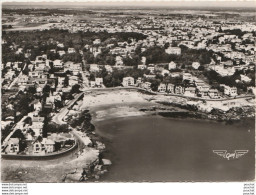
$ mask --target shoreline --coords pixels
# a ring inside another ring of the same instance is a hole
[[[183,99],[179,102],[176,102],[171,99],[167,101],[164,96],[157,97],[150,95],[146,95],[139,92],[129,91],[120,91],[116,92],[99,92],[84,95],[83,99],[78,101],[73,107],[76,112],[71,116],[80,114],[87,109],[91,116],[90,124],[97,127],[97,123],[101,123],[103,121],[125,119],[135,117],[156,115],[155,116],[171,118],[179,120],[185,119],[198,120],[205,120],[218,123],[221,122],[226,122],[226,124],[232,124],[236,121],[242,121],[247,118],[238,118],[230,123],[224,117],[223,120],[216,120],[219,118],[209,118],[209,114],[200,111],[190,110],[188,106],[183,106],[187,103]],[[85,166],[88,170],[91,165],[95,165],[93,171],[90,173],[92,177],[82,182],[95,182],[111,169],[111,160],[107,165],[103,165],[102,159],[104,159],[106,154],[110,153],[109,148],[105,148],[105,143],[109,141],[107,140],[100,135],[95,129],[91,132],[79,131],[90,139],[93,144],[94,145],[86,147],[82,153],[76,158],[76,156],[64,163],[70,167],[63,167],[62,174],[57,172],[61,167],[53,171],[57,174],[56,175],[51,182],[58,182],[63,175],[63,171],[68,175],[64,182],[78,182]],[[29,167],[24,165],[22,169],[27,170],[27,172],[34,172],[35,167],[33,166]],[[50,175],[50,170],[54,168],[58,164],[50,164],[47,165],[47,171]],[[8,169],[4,172],[7,181],[12,173],[8,174]],[[94,156],[97,159],[87,159],[86,154]],[[47,182],[47,175],[39,181]],[[30,179],[25,176],[26,180],[30,181]],[[219,117],[222,117],[223,113],[220,113]],[[98,145],[103,147],[99,150]],[[249,120],[254,117],[248,117]],[[79,130],[79,126],[75,128]],[[201,117],[203,113],[204,117]],[[70,124],[69,120],[68,124]]]
[[[96,139],[100,139],[103,144],[109,141],[100,134],[99,131],[97,132],[97,124],[102,122],[114,120],[121,120],[126,118],[150,116],[156,115],[157,116],[176,119],[206,120],[212,122],[221,123],[225,122],[226,125],[231,125],[243,120],[250,120],[254,118],[254,116],[241,118],[234,118],[230,117],[222,118],[225,113],[219,112],[212,114],[188,108],[180,104],[180,106],[168,102],[152,100],[147,94],[148,98],[143,100],[139,99],[139,101],[130,101],[126,102],[122,100],[122,102],[115,103],[111,103],[103,104],[105,101],[91,105],[86,106],[83,104],[82,109],[87,109],[92,116],[91,123],[96,126],[96,128],[94,131]],[[103,156],[103,157],[110,152],[107,148],[99,153]],[[95,179],[90,179],[86,181],[93,182],[98,180],[102,174],[101,174]],[[95,97],[94,102],[97,102],[97,95],[92,95]],[[83,101],[87,100],[86,95]],[[103,95],[102,91],[99,95]],[[91,141],[94,138],[90,137]],[[107,155],[108,157],[112,155]]]

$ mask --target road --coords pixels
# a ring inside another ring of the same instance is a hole
[[[7,146],[8,142],[11,137],[15,132],[18,128],[19,130],[19,127],[24,121],[28,116],[24,116],[23,118],[12,127],[12,130],[9,134],[4,140],[2,144],[3,147],[4,145],[3,149],[4,148]]]
[[[23,72],[22,71],[26,68],[27,64],[25,64],[23,68],[19,74],[13,81],[9,86],[8,89],[11,89],[16,83],[21,76],[22,76]]]
[[[69,108],[73,106],[76,101],[84,94],[84,92],[80,92],[82,93],[77,94],[74,99],[69,101],[66,106],[61,109],[59,113],[58,113],[53,117],[52,121],[58,124],[65,124],[67,123],[63,121],[63,119],[67,114],[69,112]]]
[[[132,89],[140,91],[144,91],[150,93],[154,95],[161,95],[177,97],[185,98],[190,99],[196,100],[209,101],[227,101],[236,99],[240,99],[255,98],[255,96],[253,95],[248,95],[232,97],[227,98],[213,99],[206,98],[194,97],[187,96],[174,94],[162,93],[151,91],[149,91],[145,89],[137,87],[133,87],[132,86],[128,87],[119,87],[101,88],[93,88],[85,90],[84,91],[84,92],[89,91],[105,91],[122,90],[132,90]]]

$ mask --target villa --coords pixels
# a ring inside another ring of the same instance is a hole
[[[8,142],[7,146],[5,150],[6,153],[11,154],[17,154],[19,151],[19,142],[20,142],[18,138],[10,138]]]
[[[165,91],[166,93],[166,84],[162,83],[160,83],[160,85],[158,87],[158,92],[164,93]]]
[[[122,83],[124,87],[133,86],[134,86],[134,78],[132,77],[125,77],[124,76],[123,81]]]

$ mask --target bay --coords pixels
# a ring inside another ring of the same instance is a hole
[[[128,117],[95,122],[97,134],[103,139],[108,151],[104,153],[104,158],[109,158],[113,164],[109,167],[109,172],[103,175],[100,181],[105,182],[144,182],[142,181],[151,182],[190,181],[242,181],[254,179],[255,151],[255,145],[254,140],[255,136],[254,127],[254,121],[244,121],[230,125],[223,123],[210,121],[189,119],[180,119],[166,118],[159,116],[138,116],[134,117]],[[226,159],[214,153],[213,150],[226,150],[231,153],[237,150],[248,150],[248,153],[237,159]]]

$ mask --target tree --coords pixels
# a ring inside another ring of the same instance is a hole
[[[164,48],[166,49],[169,48],[170,44],[169,42],[168,42],[164,44]]]
[[[82,58],[80,54],[78,53],[67,53],[69,54],[65,54],[61,57],[63,62],[71,61],[75,63],[82,63]]]
[[[76,85],[72,86],[72,88],[70,92],[71,94],[80,93],[81,92],[80,89],[80,85],[78,84],[74,84]]]
[[[199,71],[204,71],[205,70],[204,66],[200,65],[198,68]]]
[[[47,133],[45,134],[50,133],[61,133],[61,132],[65,133],[69,132],[68,125],[65,124],[59,125],[55,123],[49,123],[45,126],[45,130]]]

